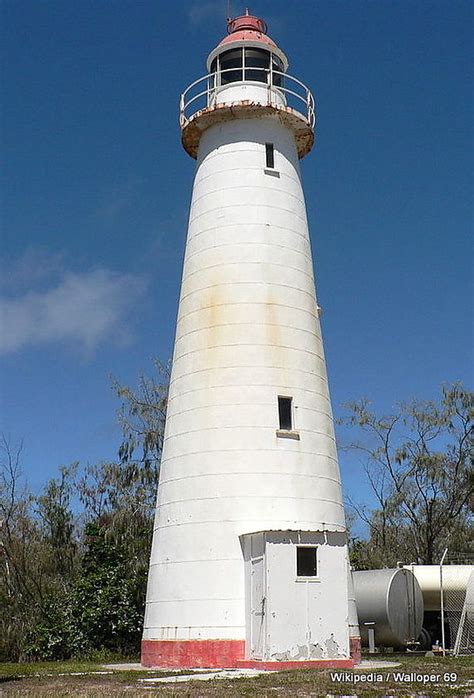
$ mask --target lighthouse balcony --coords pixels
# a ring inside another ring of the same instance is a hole
[[[237,118],[259,118],[267,116],[277,118],[293,129],[300,158],[307,154],[313,145],[316,116],[314,98],[309,88],[297,79],[282,71],[253,67],[249,68],[242,67],[225,69],[206,75],[193,82],[181,96],[179,120],[182,132],[182,141],[186,151],[196,159],[201,133],[213,124]]]

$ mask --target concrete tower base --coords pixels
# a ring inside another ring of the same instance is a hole
[[[190,669],[197,668],[259,668],[265,670],[317,669],[338,668],[342,669],[351,668],[358,662],[351,658],[338,658],[311,660],[281,661],[264,661],[244,658],[245,654],[245,640],[143,640],[142,645],[142,665],[146,667]]]

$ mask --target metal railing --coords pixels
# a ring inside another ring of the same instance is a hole
[[[315,123],[315,103],[313,95],[306,85],[292,76],[277,70],[250,66],[239,66],[208,74],[191,83],[181,96],[180,101],[180,125],[184,128],[193,115],[205,108],[214,106],[217,102],[217,98],[220,92],[227,88],[244,84],[259,86],[265,86],[267,90],[266,105],[279,107],[283,98],[286,105],[301,113],[301,105],[304,105],[303,116],[312,129]],[[242,79],[222,83],[222,76],[226,73],[240,74]],[[246,74],[253,74],[257,72],[262,74],[263,80],[246,80]]]

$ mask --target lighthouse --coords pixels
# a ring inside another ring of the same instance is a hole
[[[159,667],[352,667],[357,631],[350,612],[346,532],[341,487],[306,212],[299,162],[313,147],[315,122],[314,99],[308,87],[288,73],[288,58],[267,33],[266,22],[248,13],[228,21],[228,34],[208,56],[206,75],[193,82],[180,97],[180,122],[183,148],[196,162],[179,305],[148,585],[142,649],[142,664]]]

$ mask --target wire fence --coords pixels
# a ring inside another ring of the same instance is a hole
[[[472,563],[474,561],[470,555],[471,560],[465,559],[462,564],[458,564],[448,557],[440,565],[440,580],[442,607],[444,611],[442,615],[444,642],[444,650],[457,656],[474,654],[474,569]]]

